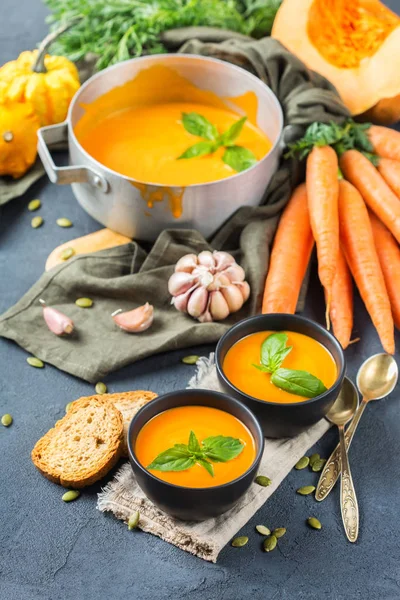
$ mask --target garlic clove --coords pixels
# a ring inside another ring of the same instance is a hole
[[[145,331],[152,325],[154,318],[154,307],[147,302],[146,304],[130,311],[123,312],[117,311],[111,315],[114,321],[119,327],[125,331],[133,333],[139,333]]]
[[[190,289],[193,285],[195,281],[195,277],[191,274],[184,272],[174,272],[171,276],[168,282],[168,289],[169,293],[173,296],[177,296],[184,293]]]
[[[215,268],[215,261],[213,255],[210,251],[203,251],[197,256],[199,265],[205,266],[205,267],[213,269]]]
[[[228,286],[221,289],[221,292],[228,305],[230,313],[237,312],[243,305],[244,301],[243,296],[238,286],[232,284]]]
[[[187,312],[187,308],[188,302],[190,296],[187,292],[183,294],[181,294],[172,298],[172,302],[177,310],[181,312]]]
[[[210,305],[209,310],[214,321],[215,320],[222,320],[228,317],[229,313],[230,313],[228,304],[220,291],[214,291],[210,293]]]
[[[239,288],[243,297],[244,304],[247,301],[250,295],[250,285],[245,281],[242,282],[238,284],[238,288]]]
[[[211,314],[209,310],[206,310],[199,318],[198,316],[198,321],[202,323],[213,322],[213,319]]]
[[[64,335],[68,335],[72,333],[74,329],[74,324],[72,320],[68,317],[56,309],[51,307],[49,307],[45,304],[44,300],[40,299],[39,301],[43,308],[43,316],[48,328],[52,332],[56,335],[60,336]]]
[[[182,272],[191,273],[198,263],[197,256],[194,254],[187,254],[182,257],[178,261],[175,266],[175,272]]]
[[[212,283],[208,285],[207,289],[210,291],[215,291],[227,286],[231,285],[231,281],[230,280],[227,276],[222,273],[216,273],[214,276]]]
[[[207,307],[209,296],[208,291],[203,287],[199,287],[191,293],[190,297],[187,304],[187,313],[193,317],[197,318],[203,314]]]
[[[221,271],[223,270],[229,266],[235,263],[235,261],[234,257],[230,254],[226,252],[222,251],[215,251],[214,250],[213,255],[215,262],[217,271]]]
[[[239,265],[235,263],[226,268],[223,272],[223,274],[227,276],[232,283],[237,283],[241,282],[245,280],[245,273],[242,267]]]

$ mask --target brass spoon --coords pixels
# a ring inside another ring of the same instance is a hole
[[[398,378],[398,367],[393,357],[389,354],[381,353],[372,356],[363,363],[360,368],[357,375],[357,385],[363,397],[353,419],[345,433],[345,437],[347,448],[349,448],[361,417],[365,408],[369,401],[381,399],[391,393],[396,385]],[[340,473],[340,453],[338,444],[326,463],[320,477],[315,496],[316,500],[320,501],[326,498],[335,485]]]
[[[347,537],[351,542],[355,542],[358,536],[359,522],[359,518],[358,505],[351,474],[350,469],[344,435],[344,426],[353,418],[358,406],[358,395],[351,381],[346,377],[343,382],[342,387],[336,400],[326,416],[329,421],[338,426],[339,432],[341,467],[341,513],[344,526]]]

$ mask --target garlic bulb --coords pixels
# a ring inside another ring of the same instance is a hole
[[[111,316],[116,324],[125,331],[132,333],[139,333],[145,331],[152,325],[154,318],[154,307],[148,303],[130,311],[123,312],[120,310],[115,311]]]
[[[187,313],[201,322],[209,322],[226,319],[231,313],[238,311],[248,299],[250,294],[250,286],[245,280],[245,273],[241,266],[236,263],[234,257],[227,252],[219,251],[203,251],[199,255],[189,254],[184,256],[176,262],[175,271],[168,281],[168,289],[172,297],[172,303],[178,311]]]
[[[74,329],[74,324],[72,320],[68,317],[56,309],[51,307],[47,306],[44,300],[40,299],[39,301],[42,306],[43,310],[43,316],[46,323],[50,331],[59,336],[68,335],[72,333]]]

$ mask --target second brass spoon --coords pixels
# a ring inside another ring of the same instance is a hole
[[[395,359],[390,355],[385,353],[381,353],[372,356],[363,363],[360,368],[357,375],[357,385],[363,397],[354,417],[345,434],[346,443],[347,449],[351,443],[361,417],[368,402],[372,400],[377,400],[383,398],[392,392],[398,380],[398,369]],[[335,449],[327,461],[321,474],[315,495],[316,500],[321,501],[325,499],[333,488],[340,474],[340,457],[339,444]]]
[[[329,421],[337,425],[339,432],[340,448],[341,470],[341,508],[342,518],[346,534],[350,542],[354,542],[357,540],[359,527],[359,516],[358,505],[349,464],[344,434],[344,426],[353,418],[358,406],[358,393],[354,394],[353,385],[351,381],[346,377],[343,382],[340,392],[336,400],[326,416]]]

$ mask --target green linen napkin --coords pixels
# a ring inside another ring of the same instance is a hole
[[[294,185],[299,182],[301,175],[297,163],[284,161],[266,191],[262,207],[241,207],[207,242],[198,232],[187,230],[168,230],[161,234],[148,255],[137,242],[88,255],[80,255],[44,274],[19,302],[0,318],[0,335],[15,341],[29,352],[65,371],[91,382],[98,381],[111,371],[156,353],[215,341],[235,322],[259,310],[269,257],[269,250],[281,210],[287,202]],[[259,41],[227,40],[219,44],[192,40],[183,45],[182,51],[215,56],[239,65],[255,73],[273,89],[283,106],[286,126],[298,126],[302,129],[314,121],[341,121],[349,115],[333,87],[322,77],[312,72],[275,40],[265,38]],[[199,252],[205,249],[220,249],[232,252],[245,270],[252,292],[249,300],[240,311],[221,323],[199,323],[188,316],[178,312],[171,306],[166,284],[177,260],[186,253]],[[142,334],[129,334],[116,327],[110,315],[115,309],[129,310],[150,301],[155,306],[155,320],[153,326]],[[42,318],[38,298],[43,298],[49,306],[55,306],[74,320],[77,333],[70,337],[59,338],[48,330]],[[95,300],[91,309],[79,309],[73,302],[84,295]],[[289,134],[298,135],[299,129],[295,127]]]

